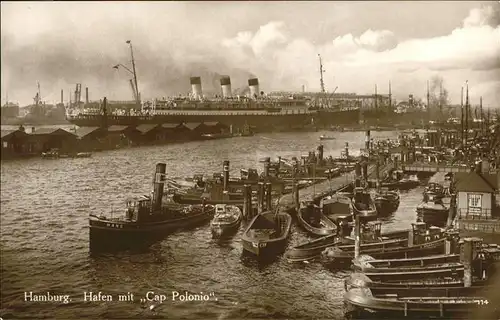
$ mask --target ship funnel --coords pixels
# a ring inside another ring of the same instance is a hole
[[[258,78],[252,78],[248,80],[248,83],[250,91],[250,97],[253,98],[257,98],[259,95],[259,85]]]
[[[220,81],[222,90],[222,93],[223,97],[231,97],[232,93],[230,77],[228,76],[223,76]]]
[[[201,99],[202,95],[201,77],[191,77],[190,80],[192,91],[192,93],[195,99]]]
[[[152,207],[153,211],[157,211],[161,210],[163,193],[164,191],[164,185],[166,180],[165,178],[166,168],[166,164],[164,163],[157,163],[156,168],[156,170],[153,183],[154,187],[152,203]]]

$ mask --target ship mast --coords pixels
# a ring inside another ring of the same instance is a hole
[[[323,66],[321,56],[322,55],[318,54],[320,66],[320,81],[321,93],[325,93],[325,87],[324,83],[323,74],[325,71],[323,68]]]
[[[468,154],[467,143],[468,145],[468,140],[469,122],[469,96],[468,83],[468,79],[466,82],[466,92],[465,111],[465,140],[466,150]]]
[[[391,81],[389,81],[389,110],[391,113],[392,109],[392,94],[391,85]]]
[[[429,85],[429,81],[427,81],[427,105],[428,119],[429,122],[430,118],[430,113],[431,115],[430,106],[430,100]]]
[[[480,119],[481,133],[484,133],[483,116],[482,98],[482,97],[481,95],[480,100]]]
[[[463,101],[464,89],[462,85],[461,90],[461,137],[462,145],[465,145],[464,136],[464,106]]]
[[[132,44],[130,40],[127,40],[126,43],[130,45],[131,56],[133,72],[135,88],[136,101],[139,105],[140,103],[140,99],[138,87],[136,70],[134,57],[133,54],[133,49]]]

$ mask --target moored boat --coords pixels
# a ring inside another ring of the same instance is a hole
[[[127,201],[127,208],[125,217],[112,218],[101,215],[90,214],[89,221],[89,227],[90,251],[103,251],[125,249],[139,246],[148,245],[157,240],[162,238],[178,229],[192,227],[208,221],[212,218],[214,211],[214,207],[209,205],[193,206],[189,206],[172,203],[163,203],[163,191],[165,180],[165,175],[166,163],[158,163],[156,169],[153,197],[145,196]]]
[[[376,193],[374,197],[374,202],[377,209],[377,213],[380,215],[385,215],[390,214],[394,212],[398,209],[400,202],[400,198],[399,193],[395,192],[396,191],[391,191],[387,188],[381,188],[381,190]]]
[[[418,218],[427,224],[440,227],[444,227],[447,221],[449,213],[449,208],[443,203],[442,198],[438,198],[434,199],[430,198],[429,201],[425,201],[418,205],[416,209]]]
[[[321,208],[317,206],[312,202],[309,202],[299,208],[297,215],[297,219],[299,224],[309,233],[313,235],[320,236],[331,235],[337,233],[337,225],[332,221],[325,215],[323,213]]]
[[[260,258],[270,258],[285,251],[286,246],[290,232],[292,220],[292,218],[287,212],[280,212],[276,213],[271,211],[267,211],[259,214],[254,217],[244,232],[241,238],[244,251],[252,254]]]
[[[342,220],[337,220],[339,233],[336,235],[327,236],[312,240],[294,247],[286,252],[285,256],[289,262],[299,262],[311,260],[320,257],[322,252],[327,248],[342,245],[354,244],[354,238],[350,236],[352,229],[352,224],[348,224],[347,217]],[[381,234],[381,226],[380,222],[369,222],[363,226],[363,231],[361,235],[363,242],[368,243],[380,243],[386,241],[390,241],[395,239],[399,240],[407,238],[408,234],[408,230],[386,232]]]
[[[323,141],[324,140],[336,140],[336,138],[331,136],[329,136],[321,135],[319,138],[319,140]]]
[[[368,273],[392,272],[403,271],[410,269],[431,267],[436,265],[457,263],[460,262],[460,254],[442,254],[440,255],[435,255],[424,257],[420,257],[401,259],[376,259],[368,255],[361,255],[358,257],[353,259],[353,269],[356,271]]]
[[[354,216],[358,215],[362,219],[366,221],[368,220],[372,220],[377,218],[377,210],[374,202],[369,192],[365,189],[357,186],[354,190],[353,205],[353,214]]]
[[[344,287],[345,291],[349,291],[352,287],[382,289],[388,292],[392,289],[405,289],[410,290],[422,288],[429,290],[437,288],[465,287],[463,273],[450,274],[444,277],[438,274],[423,274],[419,277],[415,278],[408,277],[403,279],[388,278],[383,275],[375,274],[369,275],[359,272],[353,272],[344,281]],[[483,286],[489,283],[488,278],[477,277],[475,276],[470,279],[473,286]]]
[[[336,194],[323,198],[320,202],[320,207],[323,214],[336,223],[340,223],[340,221],[347,222],[352,221],[353,210],[353,206],[351,198],[344,194],[335,193]]]
[[[496,305],[490,304],[487,298],[495,288],[491,287],[487,288],[483,287],[467,287],[465,288],[445,288],[441,289],[435,288],[431,290],[426,289],[404,290],[394,289],[390,294],[385,290],[379,290],[371,288],[353,288],[344,294],[344,305],[345,316],[350,319],[385,318],[399,319],[404,318],[413,318],[422,319],[437,318],[460,319],[471,319],[472,313],[480,311],[484,315],[484,319],[497,319],[500,314],[498,307]]]
[[[406,239],[397,239],[389,240],[378,243],[362,243],[360,246],[360,253],[369,255],[378,259],[418,257],[433,254],[441,254],[445,252],[445,248],[446,240],[448,240],[446,232],[440,228],[434,227],[426,228],[424,223],[413,223],[411,232],[410,230]],[[328,267],[337,268],[342,268],[349,267],[354,257],[355,245],[342,245],[326,248],[321,255],[323,263]]]
[[[227,235],[234,234],[238,230],[242,220],[242,212],[237,206],[221,204],[217,204],[215,207],[215,213],[214,217],[211,222],[211,230],[213,238],[219,238],[223,237]]]

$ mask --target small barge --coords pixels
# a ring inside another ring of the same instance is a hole
[[[499,308],[487,299],[488,291],[497,290],[495,287],[486,288],[482,287],[468,287],[466,288],[445,288],[441,289],[435,288],[431,290],[426,289],[404,290],[393,289],[390,294],[384,289],[380,290],[371,288],[353,288],[344,294],[344,298],[345,316],[351,319],[387,318],[398,319],[406,318],[421,319],[437,318],[460,319],[471,319],[473,312],[481,311],[486,316],[481,319],[497,319],[500,315]]]
[[[309,202],[302,206],[297,214],[297,219],[299,224],[309,233],[313,235],[320,236],[332,235],[337,233],[337,225],[332,221],[323,213],[321,208],[317,206],[312,202]]]
[[[233,234],[237,232],[240,226],[242,219],[242,211],[236,206],[220,204],[215,205],[215,215],[211,223],[211,230],[213,238],[222,238],[228,235]]]
[[[259,258],[271,258],[284,252],[286,247],[291,228],[292,218],[287,212],[276,212],[268,211],[259,214],[253,218],[244,232],[241,238],[244,251],[245,251]]]

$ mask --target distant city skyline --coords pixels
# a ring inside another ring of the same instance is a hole
[[[380,94],[386,94],[390,80],[394,99],[407,99],[409,94],[425,99],[427,81],[440,76],[452,104],[459,104],[461,87],[468,79],[472,105],[477,105],[482,95],[484,108],[500,106],[500,7],[499,1],[367,2],[284,2],[39,2],[1,2],[1,100],[3,105],[7,92],[10,100],[25,105],[32,103],[40,81],[42,99],[48,102],[59,102],[61,88],[67,103],[69,91],[74,92],[76,83],[81,83],[84,100],[85,87],[89,87],[90,99],[133,100],[129,82],[130,75],[126,71],[112,68],[116,64],[130,65],[130,52],[125,40],[131,40],[137,64],[138,86],[143,99],[185,93],[190,90],[189,76],[201,76],[205,90],[217,90],[219,75],[230,75],[233,89],[245,88],[249,77],[258,77],[262,91],[301,91],[303,84],[308,91],[320,91],[318,54],[322,55],[326,90],[372,95],[376,84]]]

